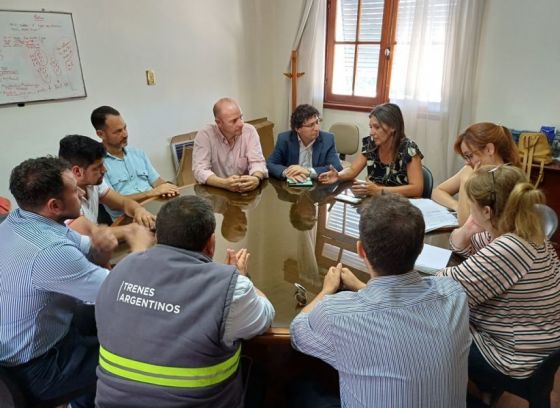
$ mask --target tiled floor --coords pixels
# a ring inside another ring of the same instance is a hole
[[[528,408],[528,402],[514,395],[508,393],[504,393],[498,402],[495,406],[495,408]],[[560,369],[555,376],[555,380],[553,392],[551,394],[551,408],[560,408]]]

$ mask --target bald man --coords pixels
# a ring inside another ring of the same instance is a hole
[[[215,123],[208,125],[199,131],[195,138],[193,152],[193,171],[195,179],[201,184],[206,184],[236,192],[244,192],[253,190],[258,187],[264,178],[269,177],[259,138],[257,131],[252,125],[244,123],[242,113],[238,103],[230,98],[222,98],[214,104],[213,111]]]

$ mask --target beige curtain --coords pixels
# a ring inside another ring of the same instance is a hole
[[[459,132],[472,123],[473,99],[473,91],[481,25],[484,6],[484,0],[420,0],[400,3],[397,27],[397,45],[394,52],[390,96],[391,101],[398,104],[403,111],[407,135],[418,143],[425,156],[423,163],[432,171],[436,184],[446,179],[456,172],[463,164],[459,156],[453,152],[453,145]]]

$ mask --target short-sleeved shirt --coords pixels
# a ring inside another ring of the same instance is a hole
[[[86,187],[87,197],[83,197],[81,200],[81,212],[83,216],[93,223],[97,224],[98,215],[99,209],[99,203],[100,199],[104,197],[108,193],[110,189],[109,185],[103,180],[100,185],[90,185]]]
[[[0,226],[0,365],[11,366],[23,364],[44,354],[68,333],[77,299],[89,303],[94,303],[99,289],[109,271],[92,263],[86,257],[91,245],[88,237],[83,236],[52,220],[32,212],[15,209]]]
[[[155,182],[160,176],[154,168],[151,163],[145,152],[139,149],[128,147],[124,149],[124,156],[122,159],[107,153],[104,159],[104,164],[106,171],[104,179],[109,186],[122,195],[130,195],[140,193],[151,190]],[[113,219],[122,215],[122,212],[112,210],[108,208],[106,209]]]
[[[379,157],[379,153],[375,141],[369,136],[362,139],[362,149],[361,153],[367,158],[367,171],[369,180],[381,185],[392,186],[404,185],[409,184],[407,170],[407,166],[414,156],[418,155],[422,159],[424,157],[416,143],[408,138],[404,138],[398,147],[395,161],[389,164],[382,163]]]

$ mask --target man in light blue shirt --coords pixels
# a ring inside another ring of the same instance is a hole
[[[154,168],[146,154],[140,149],[127,147],[128,141],[127,125],[118,111],[110,106],[102,106],[95,109],[91,115],[91,122],[107,151],[104,161],[104,165],[106,169],[105,180],[109,186],[119,193],[138,202],[154,197],[172,197],[178,195],[178,187],[163,180]],[[106,208],[113,220],[123,213]]]
[[[80,216],[80,193],[75,179],[66,161],[51,157],[26,160],[13,169],[10,179],[10,189],[19,207],[0,225],[0,330],[0,363],[20,385],[31,404],[59,397],[95,385],[95,370],[98,358],[97,337],[81,333],[74,324],[79,317],[75,311],[85,303],[94,304],[99,288],[109,271],[101,265],[107,265],[117,241],[108,228],[97,228],[89,239],[65,227],[64,221]],[[71,402],[73,407],[93,407],[93,396],[92,392]],[[149,241],[141,231],[136,230],[135,241],[146,245],[135,245],[136,250],[146,249]]]
[[[360,221],[360,239],[357,244],[357,252],[367,266],[371,279],[365,284],[340,264],[330,268],[325,277],[323,289],[311,303],[307,305],[291,324],[292,344],[299,351],[320,358],[338,370],[340,382],[340,399],[343,407],[464,407],[466,403],[468,353],[471,341],[469,330],[467,297],[461,286],[452,280],[433,277],[423,278],[412,268],[421,251],[424,233],[424,223],[421,212],[400,195],[388,194],[369,199],[363,203]],[[296,397],[318,401],[319,397],[309,389]],[[297,401],[297,406],[320,406],[318,403],[307,405],[302,401]],[[349,290],[337,293],[341,284]]]

